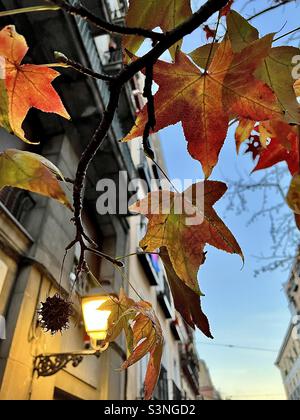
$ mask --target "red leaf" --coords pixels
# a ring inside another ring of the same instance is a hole
[[[274,136],[271,140],[270,144],[265,148],[260,150],[259,156],[259,160],[256,166],[253,171],[264,169],[271,167],[281,162],[286,162],[288,166],[289,170],[292,175],[296,174],[299,170],[299,156],[298,137],[295,128],[291,127],[287,125],[286,132],[281,124],[277,126],[282,128],[279,132],[274,132]],[[287,131],[289,134],[286,136]],[[283,134],[283,137],[280,135]]]
[[[211,37],[212,38],[214,39],[216,34],[216,31],[212,29],[207,25],[206,24],[203,28],[206,34],[206,38],[208,41]]]
[[[221,16],[227,16],[228,12],[229,13],[234,2],[234,0],[229,0],[227,5],[223,8],[222,7],[221,13],[220,11]]]

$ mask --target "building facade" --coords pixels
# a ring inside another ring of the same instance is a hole
[[[221,396],[220,394],[216,389],[214,385],[208,368],[204,360],[200,360],[199,365],[200,363],[200,399],[203,400],[213,401],[216,400],[221,400]]]
[[[276,364],[280,370],[288,400],[300,400],[300,261],[298,256],[295,262],[288,281],[285,285],[285,291],[289,304],[289,308],[291,312],[292,318],[277,359]]]
[[[138,255],[127,259],[125,272],[121,273],[106,261],[90,256],[88,263],[94,276],[85,276],[73,287],[75,269],[78,258],[78,248],[70,251],[61,266],[66,247],[74,238],[74,227],[70,221],[72,214],[57,202],[20,190],[5,188],[0,195],[0,400],[117,400],[141,398],[147,359],[123,373],[119,369],[126,357],[124,338],[117,340],[100,358],[86,357],[78,367],[69,365],[51,377],[39,378],[33,373],[36,357],[42,354],[68,353],[85,349],[87,342],[80,309],[80,298],[99,289],[98,280],[107,293],[117,293],[122,286],[133,299],[138,300],[137,293],[144,299],[152,303],[164,330],[165,348],[159,383],[155,395],[155,399],[196,399],[199,394],[199,382],[197,355],[193,343],[194,337],[175,310],[163,266],[156,255]],[[123,89],[119,110],[104,146],[90,167],[86,185],[84,222],[86,230],[101,247],[102,252],[115,256],[124,256],[136,252],[138,241],[145,229],[145,219],[125,214],[99,214],[97,203],[104,192],[98,182],[105,179],[114,181],[121,192],[127,189],[127,182],[139,178],[145,181],[143,185],[151,186],[151,180],[156,179],[158,189],[163,180],[155,165],[145,157],[140,143],[123,144],[118,141],[128,132],[134,122],[137,111],[144,105],[141,91],[143,76],[136,76]],[[109,91],[105,82],[88,78],[71,70],[64,70],[55,85],[72,118],[71,122],[32,110],[26,120],[24,127],[29,137],[42,140],[38,147],[32,148],[0,129],[0,151],[9,148],[21,148],[42,154],[59,167],[67,178],[73,179],[80,156],[98,124],[108,99]],[[98,72],[116,73],[122,68],[122,54],[119,40],[89,26],[88,22],[72,18],[61,12],[21,15],[0,20],[0,28],[14,23],[18,32],[24,35],[30,47],[26,61],[38,64],[53,63],[53,51],[58,51]],[[37,313],[41,302],[58,292],[68,297],[71,292],[76,314],[73,318],[71,328],[61,335],[50,336],[40,329]],[[84,4],[104,19],[121,22],[128,3],[119,0],[85,0]],[[0,11],[29,6],[33,2],[25,0],[0,0]],[[158,141],[156,141],[156,159],[163,165]],[[124,206],[123,196],[118,195],[117,209]],[[66,193],[71,197],[71,191],[66,187]]]

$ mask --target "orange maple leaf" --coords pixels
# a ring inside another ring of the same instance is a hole
[[[139,361],[149,353],[150,356],[146,373],[144,388],[145,388],[145,400],[151,399],[153,393],[159,377],[164,340],[161,325],[150,303],[144,301],[136,302],[126,296],[122,288],[119,298],[113,297],[101,306],[101,310],[106,310],[111,313],[108,322],[108,333],[106,341],[109,343],[116,340],[124,329],[129,356],[122,366],[122,369],[126,369]]]
[[[221,10],[220,15],[223,16],[227,16],[227,15],[231,10],[231,8],[234,2],[234,0],[229,0],[227,5],[223,8]]]
[[[45,66],[26,64],[21,64],[24,57],[28,51],[28,47],[23,36],[17,33],[14,26],[8,26],[0,31],[0,54],[2,66],[1,72],[4,77],[8,101],[7,110],[6,110],[11,131],[24,141],[29,142],[26,138],[22,126],[24,120],[29,110],[33,107],[45,112],[50,112],[58,114],[65,118],[70,118],[62,103],[61,99],[51,84],[60,74],[52,69]],[[0,122],[5,118],[2,115]],[[1,109],[1,113],[5,112]]]
[[[269,144],[266,148],[261,148],[259,154],[259,159],[257,164],[253,171],[270,168],[280,162],[286,162],[288,166],[290,173],[294,175],[299,172],[299,149],[298,144],[299,142],[297,132],[295,127],[292,127],[287,124],[281,121],[277,126],[278,131],[273,131],[273,135]],[[281,136],[285,133],[290,133],[286,136]],[[286,124],[286,127],[283,126]]]
[[[152,192],[144,199],[138,202],[129,209],[133,212],[144,214],[149,220],[146,236],[139,245],[148,252],[154,252],[159,248],[166,248],[172,265],[178,277],[191,289],[199,295],[201,294],[198,283],[197,276],[200,266],[204,260],[204,246],[208,244],[228,252],[238,254],[243,257],[241,249],[233,235],[216,213],[212,206],[226,193],[227,187],[223,182],[205,181],[193,185],[182,194],[165,191]]]
[[[280,118],[282,112],[279,108],[276,98],[271,89],[265,84],[254,77],[254,72],[268,53],[271,47],[273,34],[256,41],[238,53],[233,52],[230,41],[225,41],[216,47],[213,59],[206,72],[201,72],[184,53],[178,51],[174,65],[159,60],[154,69],[154,78],[160,89],[155,96],[156,122],[155,132],[163,128],[181,121],[191,156],[200,161],[206,177],[210,175],[218,160],[219,154],[227,134],[229,119],[234,115],[257,121],[267,120],[275,117]],[[131,140],[142,135],[148,118],[146,106],[139,115],[135,126],[123,141]],[[192,56],[197,65],[197,54]],[[204,64],[202,56],[198,66]]]

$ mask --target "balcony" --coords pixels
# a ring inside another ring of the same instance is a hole
[[[112,23],[113,23],[120,26],[125,24],[125,19],[127,10],[127,6],[126,1],[121,1],[120,8],[115,10],[111,11],[111,19]]]
[[[105,59],[103,63],[103,67],[105,71],[105,73],[110,74],[115,74],[119,73],[123,66],[123,52],[121,47],[120,47],[116,42],[115,47],[109,47],[109,48],[104,54]]]
[[[195,394],[198,395],[200,386],[199,381],[199,374],[200,376],[198,358],[194,350],[191,346],[185,345],[181,347],[181,362],[182,370],[187,379]]]
[[[27,191],[15,188],[6,187],[0,191],[0,200],[6,208],[22,226],[23,225],[28,214],[32,210],[33,210],[36,204],[32,197]]]

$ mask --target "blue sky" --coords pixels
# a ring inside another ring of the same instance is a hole
[[[261,220],[249,227],[245,226],[250,214],[236,215],[232,213],[227,213],[225,221],[237,238],[244,252],[246,260],[244,268],[241,270],[241,261],[238,257],[232,256],[209,247],[207,261],[199,274],[199,281],[206,296],[203,300],[203,307],[210,319],[216,343],[226,343],[244,346],[260,347],[278,350],[281,344],[288,326],[290,315],[281,285],[287,280],[288,273],[276,272],[268,273],[255,278],[253,273],[258,261],[252,256],[267,251],[270,246],[269,226],[266,220]],[[252,399],[278,399],[285,396],[279,372],[274,365],[276,353],[230,349],[209,345],[210,341],[197,333],[198,350],[201,357],[207,362],[215,385],[225,397]],[[203,177],[201,166],[188,155],[181,125],[176,125],[160,132],[168,170],[171,178],[198,179]],[[245,156],[236,157],[233,133],[231,129],[221,155],[219,164],[211,178],[216,180],[237,179],[238,175],[237,167],[249,171],[253,167]],[[272,12],[252,22],[263,34],[280,31],[285,24],[284,33],[299,26],[299,10],[294,4]],[[204,32],[199,30],[184,41],[184,50],[189,52],[205,42]],[[270,4],[268,1],[258,0],[248,5],[242,14],[248,16]],[[220,216],[224,216],[227,201],[224,197],[216,207]],[[247,2],[236,0],[234,9],[241,10]],[[255,209],[256,203],[254,195],[249,195],[250,208]],[[205,1],[195,0],[195,4],[200,5]],[[277,201],[277,196],[271,196],[271,200]]]

